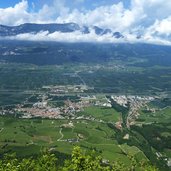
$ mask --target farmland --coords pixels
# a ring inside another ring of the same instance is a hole
[[[54,43],[48,44],[44,43],[36,44],[37,49],[44,47],[42,52],[35,51],[35,42],[0,42],[3,48],[0,51],[0,140],[0,152],[1,156],[6,154],[15,152],[19,157],[32,156],[36,156],[46,149],[50,150],[62,158],[69,158],[74,145],[77,145],[87,151],[95,150],[96,153],[101,155],[106,161],[112,162],[116,160],[123,161],[126,165],[130,165],[130,156],[134,156],[137,161],[145,160],[150,162],[162,170],[170,170],[168,168],[171,156],[171,148],[170,144],[171,132],[170,122],[171,118],[171,71],[169,54],[171,49],[162,46],[160,51],[158,51],[158,46],[136,45],[123,45],[125,49],[121,46],[107,45],[79,44],[62,44]],[[10,55],[4,56],[4,51],[16,51],[20,48],[19,55]],[[154,53],[150,55],[140,49],[145,48]],[[165,58],[160,56],[165,50]],[[88,53],[94,48],[93,54]],[[62,54],[65,50],[66,54]]]

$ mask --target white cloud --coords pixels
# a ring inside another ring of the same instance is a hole
[[[3,24],[9,25],[18,24],[25,22],[28,18],[28,14],[29,15],[27,11],[28,7],[28,5],[27,1],[23,1],[17,4],[13,7],[9,7],[4,9],[0,8],[0,23]]]
[[[154,24],[150,26],[147,30],[147,33],[153,35],[163,35],[170,36],[171,34],[171,16],[169,16],[169,17],[162,20],[161,21],[157,20],[156,20]]]
[[[76,42],[87,42],[106,43],[123,43],[127,42],[132,43],[136,43],[140,42],[143,43],[158,44],[171,45],[171,42],[167,40],[156,37],[150,36],[151,35],[146,35],[141,39],[137,39],[135,35],[131,34],[128,34],[126,37],[118,39],[112,36],[112,34],[108,34],[100,36],[101,35],[96,35],[93,29],[92,29],[89,34],[84,34],[79,31],[77,31],[70,33],[63,33],[59,32],[49,33],[48,31],[40,32],[36,34],[32,33],[18,34],[20,35],[5,37],[6,40],[19,40],[38,41],[46,41],[65,42],[71,42],[69,43]],[[0,37],[1,40],[4,39],[4,38]]]
[[[70,10],[68,6],[67,8],[66,4],[65,6],[66,2],[65,0],[54,0],[53,2],[53,6],[51,6],[51,10],[55,11],[55,13],[60,15],[61,16],[66,16],[69,12]]]
[[[41,9],[36,13],[33,8],[30,12],[27,0],[23,0],[17,4],[13,7],[5,8],[4,9],[0,8],[0,24],[9,25],[16,25],[28,22],[40,23],[65,22],[73,22],[77,23],[81,25],[86,25],[90,26],[95,25],[104,28],[109,28],[115,31],[119,31],[123,33],[126,37],[124,41],[129,40],[133,42],[137,41],[136,37],[137,33],[142,35],[141,41],[148,42],[160,42],[168,44],[171,33],[171,0],[131,0],[130,8],[125,8],[122,2],[116,4],[97,7],[92,10],[70,9],[67,5],[67,0],[53,0],[53,3],[50,5],[44,4]],[[68,39],[65,41],[99,41],[97,42],[104,41],[117,41],[109,35],[100,37],[92,33],[85,35],[78,32],[64,34],[65,33],[54,32],[56,33],[50,34],[45,32],[41,32],[36,35],[32,35],[24,34],[14,38],[20,39],[24,37],[26,39],[39,39],[38,38],[45,40],[45,39],[52,40],[63,41],[61,40]],[[74,3],[83,3],[85,0],[75,0]]]
[[[135,15],[132,11],[124,9],[123,3],[120,2],[120,3],[112,5],[113,6],[105,6],[97,7],[96,9],[84,12],[81,12],[76,9],[77,10],[74,10],[66,16],[59,16],[56,21],[57,22],[75,22],[84,25],[91,25],[89,26],[95,25],[101,27],[109,28],[116,31],[123,31],[124,29],[128,29],[135,21]]]
[[[101,36],[96,35],[95,31],[92,29],[89,34],[83,34],[82,32],[78,31],[77,31],[70,33],[63,33],[59,32],[49,33],[48,31],[40,32],[36,34],[31,33],[21,34],[14,36],[10,36],[5,38],[7,39],[16,40],[22,40],[39,41],[48,41],[65,42],[98,42],[100,43],[105,42],[103,43],[112,42],[123,42],[123,39],[121,39],[119,40],[113,37],[112,38],[112,34],[108,34]]]
[[[41,23],[46,22],[50,22],[50,19],[53,14],[50,9],[47,5],[45,5],[36,13],[33,12],[31,13],[28,12],[28,7],[29,9],[28,2],[25,0],[24,0],[20,2],[13,7],[9,7],[4,9],[0,8],[0,24],[9,25],[17,25],[30,22]]]

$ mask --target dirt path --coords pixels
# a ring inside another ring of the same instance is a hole
[[[1,128],[0,131],[1,132],[5,129],[3,128]]]
[[[62,140],[64,136],[62,132],[62,128],[60,128],[59,132],[61,136],[57,141],[62,141]]]

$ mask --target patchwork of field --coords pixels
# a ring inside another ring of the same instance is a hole
[[[165,157],[170,158],[171,154],[171,111],[171,107],[169,106],[162,108],[157,107],[155,112],[149,112],[145,110],[142,110],[141,113],[140,117],[137,119],[136,124],[137,125],[141,125],[140,127],[138,126],[134,126],[134,129],[142,135],[143,135],[145,139],[149,142],[151,146],[155,148],[157,151],[161,153],[163,157]]]
[[[44,119],[46,120],[38,119],[32,119],[28,120],[24,119],[12,118],[7,116],[5,117],[0,117],[0,153],[2,154],[8,152],[15,152],[19,156],[26,156],[39,154],[41,150],[47,148],[65,155],[69,155],[73,149],[73,145],[78,145],[87,150],[94,149],[98,153],[99,153],[106,159],[112,161],[117,160],[121,160],[128,164],[130,163],[129,159],[129,155],[133,155],[139,160],[147,160],[147,159],[141,150],[134,146],[129,146],[125,144],[119,145],[115,138],[115,131],[106,124],[93,121],[81,120],[52,120]]]
[[[99,107],[91,106],[93,107],[88,107],[84,109],[84,111],[80,113],[81,117],[82,115],[87,116],[91,116],[97,119],[102,120],[106,122],[115,122],[119,121],[120,117],[121,117],[119,113],[113,108]]]
[[[51,150],[61,157],[65,158],[70,155],[74,145],[78,145],[87,151],[94,150],[104,158],[110,161],[124,161],[124,163],[129,165],[130,161],[130,156],[134,156],[137,161],[149,160],[160,168],[165,168],[165,158],[170,158],[171,154],[170,139],[171,135],[170,118],[171,109],[169,106],[165,108],[161,109],[156,108],[156,113],[148,112],[143,108],[140,110],[141,114],[132,127],[131,125],[131,130],[124,129],[119,131],[114,125],[120,120],[120,115],[114,108],[97,107],[88,107],[82,112],[78,113],[78,117],[83,116],[89,117],[94,119],[57,119],[59,120],[52,119],[43,119],[39,118],[35,119],[21,119],[10,116],[0,116],[0,151],[1,155],[8,152],[12,153],[15,152],[19,156],[30,156],[37,155],[46,149]],[[150,107],[154,107],[154,104],[149,104]],[[160,156],[160,161],[158,157],[158,156]]]

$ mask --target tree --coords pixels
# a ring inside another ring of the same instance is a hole
[[[92,153],[87,154],[82,151],[80,147],[74,147],[70,160],[66,160],[64,165],[61,164],[57,162],[57,159],[55,155],[48,152],[39,156],[40,157],[32,158],[34,157],[19,159],[13,153],[12,155],[8,154],[3,157],[0,161],[0,171],[133,171],[138,169],[140,171],[159,171],[155,167],[146,162],[137,162],[134,157],[130,157],[130,161],[131,161],[130,167],[124,165],[123,163],[114,161],[113,164],[107,163],[105,163],[102,159],[102,157],[96,155],[95,151],[90,152]]]

